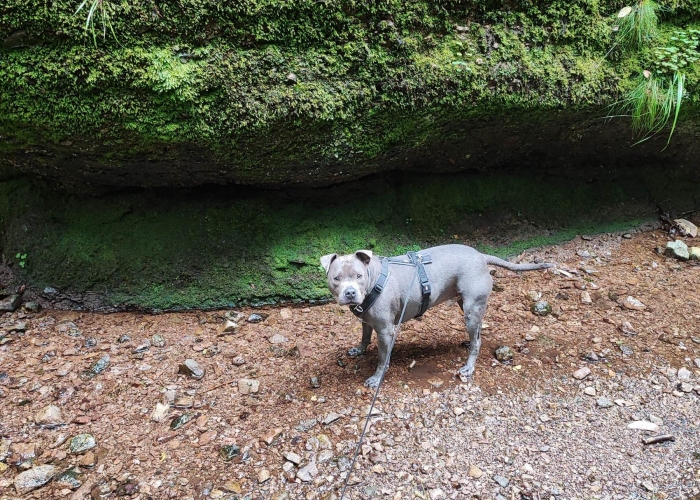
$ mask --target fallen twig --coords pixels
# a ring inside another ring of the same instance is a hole
[[[648,438],[644,438],[643,441],[644,444],[647,445],[663,442],[668,441],[675,441],[675,437],[672,435],[670,435],[666,434],[668,435],[663,435],[653,436]]]

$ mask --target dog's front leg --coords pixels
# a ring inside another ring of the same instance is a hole
[[[352,357],[356,357],[365,353],[367,348],[371,341],[371,336],[373,329],[369,324],[362,322],[362,339],[359,345],[350,349],[347,354]]]
[[[393,336],[393,325],[386,325],[377,329],[378,359],[378,364],[375,374],[367,379],[364,385],[375,390],[377,388],[381,380],[385,370],[388,368],[391,352]]]

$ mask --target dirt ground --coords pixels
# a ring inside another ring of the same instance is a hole
[[[700,266],[656,253],[670,238],[659,229],[625,235],[603,235],[529,252],[519,259],[556,261],[558,270],[517,274],[498,268],[484,326],[482,349],[473,383],[462,383],[454,373],[466,361],[465,333],[458,305],[440,306],[402,327],[369,431],[348,488],[347,498],[614,499],[700,499],[700,409],[698,403],[700,356]],[[337,498],[373,393],[361,385],[376,367],[376,344],[362,357],[350,358],[344,353],[360,339],[360,322],[344,307],[330,305],[151,315],[127,312],[109,315],[56,311],[6,313],[0,320],[0,422],[0,498],[70,499],[123,497],[136,499]],[[56,466],[56,474],[77,465],[77,483],[54,480],[21,496],[14,489],[18,475],[29,467],[47,464]],[[75,454],[68,448],[73,436],[88,433],[95,438],[95,448]],[[37,414],[51,404],[59,409],[58,425],[36,425]],[[206,371],[200,381],[177,371],[185,359],[193,359]],[[529,309],[538,294],[554,308],[549,316],[537,316]],[[515,358],[502,364],[493,355],[497,346],[510,346]],[[222,335],[225,320],[241,312],[240,328]],[[643,437],[670,434],[675,439],[646,446]],[[87,371],[108,354],[109,364],[97,375]],[[648,431],[627,428],[637,420],[659,428]],[[192,419],[174,431],[170,424],[184,413]],[[161,422],[151,416],[158,403],[166,404]],[[258,324],[245,321],[252,312],[268,317]],[[624,305],[629,295],[644,304],[637,309]],[[583,380],[572,377],[583,366],[592,371]]]

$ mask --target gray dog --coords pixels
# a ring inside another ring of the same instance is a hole
[[[492,279],[487,265],[491,264],[515,271],[527,271],[549,268],[554,264],[514,264],[493,256],[483,254],[468,246],[452,244],[428,248],[418,253],[431,262],[423,265],[432,289],[427,307],[431,307],[459,296],[458,302],[463,311],[467,331],[470,341],[470,352],[467,362],[459,371],[462,377],[472,377],[481,345],[480,329],[492,288]],[[393,334],[404,306],[404,300],[408,296],[404,321],[420,315],[423,296],[419,280],[415,278],[415,284],[409,293],[408,288],[414,280],[416,269],[413,265],[388,265],[389,275],[375,302],[360,315],[363,325],[362,339],[359,345],[349,350],[347,355],[356,356],[364,353],[370,343],[373,330],[377,332],[378,350],[378,366],[375,374],[365,381],[365,385],[371,388],[377,387],[388,364]],[[339,304],[357,307],[373,289],[382,272],[382,261],[367,250],[359,250],[353,254],[341,256],[334,254],[324,255],[320,260],[327,274],[329,288]]]

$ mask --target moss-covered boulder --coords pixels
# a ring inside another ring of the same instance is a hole
[[[681,164],[697,157],[693,123],[679,130],[673,150],[657,156],[664,143],[648,142],[630,150],[631,134],[622,120],[613,128],[600,120],[650,58],[645,51],[620,56],[614,49],[612,24],[620,2],[576,0],[513,2],[481,0],[445,1],[320,2],[316,0],[169,1],[99,0],[86,27],[91,1],[77,14],[78,0],[29,1],[6,0],[0,8],[0,171],[28,171],[57,185],[93,191],[116,186],[185,186],[232,182],[280,187],[287,184],[325,185],[388,169],[413,169],[439,171],[496,167],[525,161],[556,167],[562,161],[583,165],[633,162],[637,155],[653,155],[657,159]],[[700,6],[692,0],[665,1],[663,37],[669,37],[674,27],[697,24]],[[685,108],[696,106],[698,70],[694,68]]]

